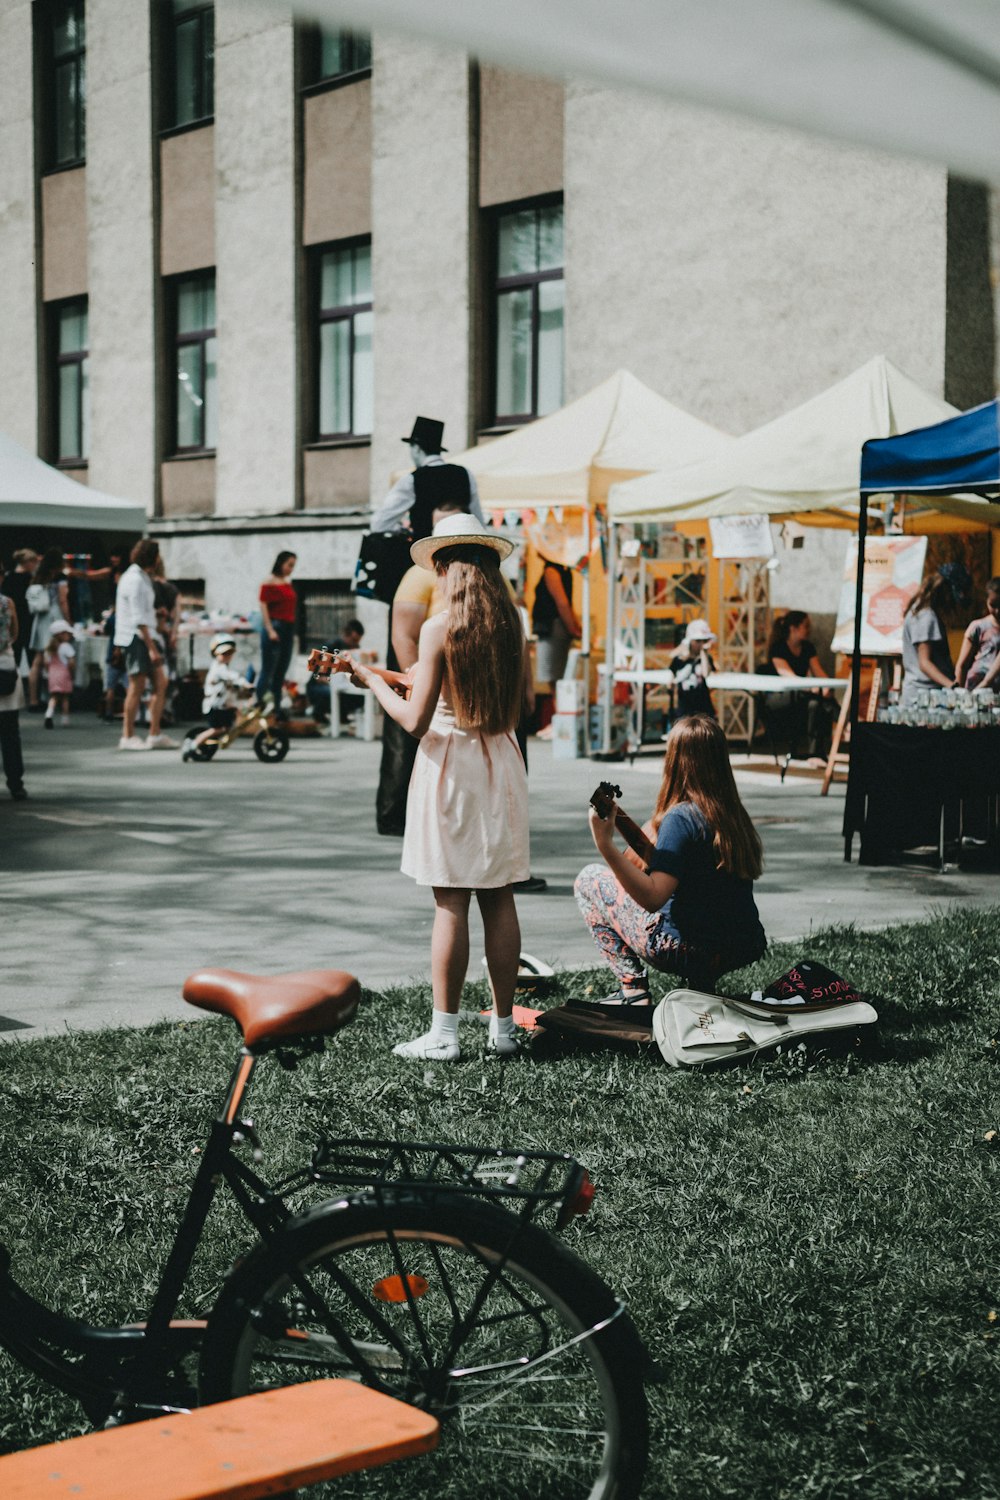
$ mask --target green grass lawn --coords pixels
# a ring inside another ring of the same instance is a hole
[[[424,988],[369,994],[358,1021],[295,1074],[261,1066],[251,1106],[274,1176],[299,1160],[319,1130],[566,1149],[584,1160],[599,1188],[594,1210],[567,1231],[569,1241],[624,1297],[666,1380],[651,1392],[653,1439],[646,1494],[655,1497],[991,1497],[1000,1495],[996,1413],[1000,1312],[1000,1070],[997,1044],[1000,910],[869,933],[835,929],[771,952],[763,963],[723,983],[734,992],[775,976],[800,956],[817,957],[854,981],[881,1013],[878,1037],[864,1056],[778,1059],[733,1071],[679,1075],[647,1057],[600,1053],[501,1064],[483,1057],[481,1027],[465,1026],[466,1058],[456,1067],[400,1064],[389,1045],[421,1028],[429,1002]],[[0,1051],[0,1217],[18,1277],[29,1289],[65,1310],[101,1323],[137,1317],[143,1312],[236,1048],[229,1022],[179,1020],[178,1024],[6,1043]],[[0,1446],[10,1450],[82,1429],[75,1409],[0,1354]],[[221,1211],[193,1277],[193,1297],[211,1285],[246,1241],[237,1220]],[[601,976],[566,976],[565,993],[579,992]]]

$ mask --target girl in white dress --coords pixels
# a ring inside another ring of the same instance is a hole
[[[442,519],[431,536],[412,545],[413,562],[436,572],[445,585],[447,608],[427,620],[421,630],[417,663],[408,674],[384,673],[341,654],[334,666],[373,691],[386,713],[420,740],[409,790],[401,871],[434,890],[435,910],[432,941],[433,1014],[430,1031],[393,1049],[398,1056],[445,1061],[459,1060],[458,1009],[469,960],[469,907],[474,892],[483,918],[487,962],[494,998],[488,1045],[500,1055],[512,1055],[519,1050],[511,1017],[521,938],[511,885],[529,875],[527,777],[514,732],[520,712],[525,654],[523,626],[498,563],[512,551],[512,543],[465,513]]]

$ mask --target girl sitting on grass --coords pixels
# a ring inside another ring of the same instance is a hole
[[[760,959],[767,945],[753,896],[753,882],[762,871],[762,843],[738,795],[723,731],[714,719],[698,713],[678,722],[667,737],[663,774],[654,812],[643,830],[656,847],[648,872],[635,855],[616,847],[614,813],[603,821],[592,807],[589,821],[594,842],[605,863],[586,866],[574,883],[577,902],[598,947],[620,984],[601,1004],[651,1005],[647,976],[649,968],[683,976],[691,987],[711,991],[720,974]]]
[[[433,1008],[430,1031],[393,1049],[400,1057],[452,1062],[459,1060],[458,1008],[469,959],[469,907],[474,892],[483,921],[487,963],[494,1001],[488,1046],[500,1056],[513,1056],[519,1049],[511,1017],[520,948],[520,934],[512,887],[529,876],[526,768],[514,734],[521,709],[525,643],[521,620],[498,565],[514,545],[471,515],[458,512],[438,522],[431,537],[416,541],[410,550],[414,563],[435,573],[444,590],[446,608],[428,618],[420,630],[417,662],[408,674],[383,673],[341,654],[333,667],[372,690],[386,713],[419,741],[408,793],[401,871],[433,890],[435,905],[431,955]]]

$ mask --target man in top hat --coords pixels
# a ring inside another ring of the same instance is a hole
[[[372,518],[370,529],[375,532],[402,530],[408,522],[415,541],[432,534],[432,511],[443,505],[465,509],[485,523],[474,476],[462,466],[446,463],[443,457],[443,422],[417,415],[410,435],[402,440],[409,445],[414,470],[400,477]]]

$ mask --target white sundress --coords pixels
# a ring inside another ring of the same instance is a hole
[[[426,734],[420,739],[409,787],[401,869],[419,885],[474,889],[500,888],[529,877],[529,830],[526,768],[513,732],[489,735],[475,729],[459,729],[451,706],[441,697]]]

